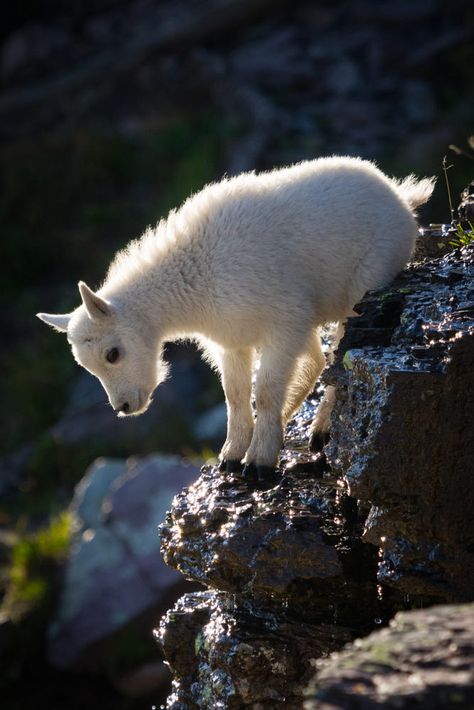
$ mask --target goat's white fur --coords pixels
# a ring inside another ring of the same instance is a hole
[[[152,392],[167,373],[161,355],[163,342],[185,337],[196,339],[204,350],[205,357],[219,369],[228,407],[228,434],[220,457],[273,467],[278,458],[284,424],[308,394],[325,364],[317,328],[330,321],[344,322],[367,290],[384,286],[405,266],[412,252],[418,230],[412,210],[429,199],[435,180],[410,177],[400,182],[387,177],[370,162],[345,156],[315,160],[261,174],[248,173],[209,185],[116,256],[103,285],[96,294],[81,282],[82,305],[68,315],[37,314],[46,322],[67,334],[76,360],[100,379],[115,410],[129,403],[129,413],[137,414],[147,407]],[[261,359],[256,381],[256,421],[251,407],[251,378],[257,351]],[[316,429],[326,428],[329,408],[323,405]],[[105,354],[117,346],[121,354],[116,364],[107,362]]]

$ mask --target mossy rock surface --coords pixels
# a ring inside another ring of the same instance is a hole
[[[306,710],[366,709],[379,708],[422,708],[427,710],[455,708],[474,708],[474,604],[433,607],[432,609],[398,613],[389,627],[356,641],[344,650],[318,663],[319,669],[310,689],[305,706]]]

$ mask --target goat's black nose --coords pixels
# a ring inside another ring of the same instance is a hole
[[[128,402],[124,402],[122,405],[118,406],[115,410],[117,413],[121,412],[125,414],[126,414],[129,412],[130,408],[130,406]]]

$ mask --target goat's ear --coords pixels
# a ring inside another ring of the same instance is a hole
[[[110,304],[91,290],[86,283],[80,281],[78,285],[83,304],[86,309],[89,316],[92,320],[100,320],[107,316],[111,315],[112,311]]]
[[[49,325],[59,332],[67,332],[68,326],[71,316],[71,314],[55,314],[37,313],[36,316],[41,320]]]

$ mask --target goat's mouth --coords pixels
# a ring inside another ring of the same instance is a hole
[[[146,394],[144,390],[138,390],[137,397],[133,407],[127,402],[125,407],[118,412],[118,416],[121,417],[137,416],[146,412],[150,405],[152,400],[152,397]]]
[[[142,390],[139,391],[138,408],[135,414],[141,414],[147,411],[152,401],[152,396],[147,394]]]
[[[133,416],[137,416],[146,412],[148,409],[151,403],[151,398],[146,398],[143,404],[140,404],[138,408],[132,412],[129,413]]]

